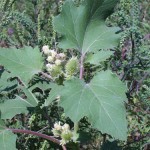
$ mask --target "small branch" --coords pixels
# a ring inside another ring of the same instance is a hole
[[[41,72],[39,73],[48,79],[51,80],[53,80],[53,78],[49,75],[47,73]]]
[[[12,131],[14,133],[20,133],[29,134],[43,138],[53,142],[60,145],[60,141],[57,139],[51,136],[48,136],[48,135],[33,131],[29,130],[16,129],[12,129],[8,128],[8,130]],[[65,146],[63,144],[62,146],[63,150],[67,150]]]

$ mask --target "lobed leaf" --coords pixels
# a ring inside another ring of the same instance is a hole
[[[78,7],[77,8],[72,0],[67,0],[63,5],[61,14],[54,18],[54,26],[55,30],[63,36],[58,46],[64,49],[72,48],[76,49],[82,53],[83,54],[87,54],[85,53],[101,49],[107,49],[115,47],[118,43],[118,40],[120,36],[120,34],[114,34],[120,29],[117,27],[107,27],[105,24],[105,20],[112,12],[112,11],[118,0],[86,0]]]
[[[89,84],[84,83],[84,81],[77,79],[77,78],[73,80],[67,81],[64,84],[63,91],[62,89],[60,104],[64,109],[65,114],[68,116],[76,123],[82,118],[86,115],[88,117],[92,125],[103,133],[105,133],[109,134],[115,138],[118,139],[122,140],[126,140],[127,136],[127,128],[126,113],[124,103],[125,100],[126,102],[126,97],[125,93],[127,89],[125,85],[118,79],[116,75],[111,73],[111,71],[104,71],[106,72],[101,72],[96,75],[91,81]]]
[[[43,64],[42,60],[42,56],[37,46],[34,50],[32,47],[25,47],[21,49],[12,48],[6,49],[8,48],[0,48],[0,65],[2,65],[11,72],[13,76],[19,77],[23,81],[26,83],[28,83],[31,79],[33,75],[37,74],[41,71]]]

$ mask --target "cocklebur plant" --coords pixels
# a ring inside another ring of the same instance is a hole
[[[61,122],[56,123],[54,125],[54,129],[53,127],[52,131],[55,137],[60,137],[61,139],[61,143],[59,144],[64,145],[65,145],[65,144],[70,142],[74,139],[76,138],[72,136],[74,136],[74,132],[73,134],[74,131],[70,130],[70,128],[69,124],[65,123],[63,126],[59,123]]]
[[[47,61],[46,68],[49,73],[52,77],[54,79],[55,79],[62,75],[67,79],[70,79],[71,78],[78,72],[79,68],[79,62],[77,58],[78,57],[73,56],[68,60],[66,60],[66,55],[63,53],[59,53],[54,50],[50,50],[48,45],[44,45],[42,48],[43,53],[47,56]]]
[[[86,116],[89,120],[93,128],[95,128],[103,134],[109,134],[112,138],[126,141],[127,137],[127,129],[126,112],[124,102],[127,102],[125,94],[127,90],[125,84],[120,81],[116,74],[109,70],[98,72],[96,74],[87,84],[84,79],[85,63],[89,63],[93,65],[100,65],[100,62],[104,61],[110,57],[113,53],[109,49],[114,49],[118,44],[120,36],[119,32],[120,28],[116,27],[107,27],[104,20],[112,13],[113,9],[117,3],[117,0],[85,0],[77,7],[72,0],[66,0],[59,15],[54,18],[53,22],[54,30],[62,36],[58,45],[62,50],[71,49],[78,52],[79,56],[73,56],[69,59],[66,59],[67,56],[63,53],[59,53],[54,50],[50,50],[48,45],[43,46],[42,52],[37,48],[25,47],[21,49],[12,48],[10,49],[0,49],[0,65],[3,65],[10,73],[12,77],[17,77],[19,82],[23,86],[24,98],[18,95],[14,95],[14,99],[10,99],[0,105],[1,116],[0,125],[0,142],[1,148],[7,150],[11,147],[15,149],[15,140],[17,137],[16,133],[22,133],[35,135],[54,142],[58,144],[62,144],[62,148],[66,149],[65,144],[71,141],[71,140],[76,141],[74,135],[78,135],[78,124],[82,118]],[[72,120],[74,124],[74,132],[70,130],[68,125],[61,126],[59,123],[54,125],[52,131],[55,137],[25,129],[17,129],[7,128],[5,125],[5,119],[11,119],[18,114],[28,114],[28,108],[33,108],[39,105],[39,101],[33,93],[33,91],[29,84],[34,75],[42,77],[48,78],[49,85],[41,85],[38,87],[50,89],[49,96],[45,99],[41,109],[44,107],[49,107],[51,103],[59,97],[58,105],[64,109],[64,114]],[[59,86],[55,80],[62,74],[66,74],[66,79],[65,77]],[[46,56],[46,64],[47,72],[42,72],[44,67],[43,54]],[[11,141],[7,146],[5,145],[6,139],[2,136],[7,136],[7,141]],[[58,135],[62,139],[60,140],[56,139]],[[86,56],[92,53],[89,58]],[[73,75],[73,79],[69,77]]]

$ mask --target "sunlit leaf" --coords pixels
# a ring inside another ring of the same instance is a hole
[[[91,81],[91,82],[87,84],[83,81],[78,79],[77,78],[73,80],[67,81],[64,83],[64,87],[62,91],[61,96],[60,104],[64,109],[65,114],[68,116],[76,123],[82,118],[86,115],[88,117],[92,125],[103,133],[105,133],[109,134],[115,138],[117,139],[126,140],[127,136],[127,128],[126,113],[124,103],[125,100],[126,102],[126,97],[125,93],[127,90],[125,85],[118,79],[116,75],[111,73],[111,71],[105,71],[107,72],[102,72],[97,74]]]
[[[120,36],[120,34],[114,34],[120,29],[117,27],[107,27],[105,24],[105,20],[112,12],[112,11],[118,0],[87,0],[83,1],[81,5],[79,7],[75,6],[74,2],[71,0],[67,0],[63,5],[61,14],[54,18],[54,27],[56,31],[62,35],[62,38],[59,44],[59,47],[66,49],[71,48],[77,49],[79,51],[84,54],[88,52],[89,52],[101,49],[106,49],[113,48],[118,44],[118,40]]]
[[[21,78],[21,80],[27,83],[30,81],[33,76],[33,75],[38,74],[41,70],[43,65],[42,56],[37,46],[34,50],[32,47],[25,47],[21,49],[12,48],[6,49],[8,48],[0,48],[0,65],[2,65],[11,72],[12,76],[16,76],[20,78]]]

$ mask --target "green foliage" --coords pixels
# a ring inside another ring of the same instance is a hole
[[[27,108],[30,107],[34,107],[38,105],[38,101],[31,91],[29,90],[31,89],[26,89],[24,88],[23,90],[27,99],[23,99],[22,97],[18,96],[17,95],[15,99],[10,99],[6,101],[2,104],[0,106],[1,115],[1,119],[12,119],[15,115],[23,113],[23,114],[27,114],[28,113]]]
[[[72,48],[76,49],[82,53],[86,54],[88,52],[94,51],[100,49],[106,49],[115,47],[117,43],[118,39],[120,35],[118,34],[114,34],[120,29],[116,27],[113,27],[110,28],[105,25],[105,19],[110,13],[116,4],[117,0],[105,1],[101,1],[95,0],[93,1],[89,0],[85,1],[78,7],[77,8],[73,2],[68,0],[69,1],[66,1],[62,8],[62,10],[61,14],[54,19],[54,29],[63,35],[63,40],[59,43],[59,47],[66,49],[68,48]]]
[[[147,0],[94,0],[30,0],[26,1],[20,0],[0,0],[0,47],[5,47],[0,49],[0,120],[0,135],[0,145],[2,149],[39,149],[43,150],[46,149],[54,150],[63,147],[59,143],[64,145],[68,150],[87,149],[87,150],[102,149],[106,150],[113,149],[135,150],[142,149],[147,150],[149,147],[149,106],[150,88],[149,72],[150,64],[149,41],[150,5]],[[33,136],[40,133],[44,134],[49,138],[51,134],[55,140],[45,140],[39,137]],[[30,130],[36,133],[28,135]],[[43,54],[38,50],[42,48]],[[115,13],[111,14],[115,8]],[[120,79],[127,84],[122,83]],[[17,128],[21,130],[12,130]],[[28,133],[23,135],[19,133]],[[52,143],[56,140],[58,143]],[[127,121],[128,123],[128,132],[127,129]],[[120,38],[120,46],[118,44]],[[20,134],[15,135],[16,132]]]
[[[37,74],[42,71],[41,70],[43,65],[42,58],[42,56],[38,48],[37,47],[33,49],[34,48],[28,47],[24,47],[26,48],[18,49],[13,48],[10,50],[11,49],[6,49],[4,48],[0,50],[0,63],[1,65],[5,65],[6,69],[9,69],[7,70],[11,71],[12,75],[13,76],[21,78],[21,80],[27,83],[30,81],[33,76],[33,75]]]
[[[16,98],[15,100],[8,100],[2,104],[0,105],[1,115],[1,119],[11,119],[16,115],[22,113],[27,113],[27,111],[26,107],[29,107],[30,105],[26,100],[22,100],[22,98],[18,98],[20,97]]]
[[[1,19],[0,28],[0,32],[1,30],[0,36],[0,40],[2,40],[2,47],[14,46],[18,47],[26,45],[36,46],[38,43],[40,47],[41,46],[46,43],[50,45],[52,45],[55,40],[55,33],[52,27],[52,18],[54,14],[58,11],[57,7],[60,7],[61,3],[53,0],[49,1],[50,0],[43,1],[45,0],[40,0],[36,1],[32,0],[25,1],[19,0],[1,0],[0,3],[0,21]]]
[[[60,105],[63,107],[66,114],[68,116],[76,123],[82,118],[86,115],[88,117],[92,125],[103,133],[107,133],[114,137],[122,140],[126,140],[127,125],[126,120],[125,110],[123,102],[127,99],[126,98],[125,94],[126,90],[125,86],[118,80],[116,76],[111,73],[110,71],[106,71],[106,72],[99,73],[92,79],[90,83],[87,84],[82,81],[78,79],[69,80],[64,83],[63,93],[61,94],[61,98]],[[109,127],[105,125],[109,123]],[[67,96],[70,95],[69,97]]]
[[[6,91],[12,88],[17,86],[17,82],[13,81],[10,80],[11,76],[11,74],[5,71],[4,71],[1,76],[0,79],[0,94],[2,91]]]
[[[52,101],[58,98],[59,100],[60,98],[60,91],[62,90],[62,86],[59,86],[56,84],[51,83],[49,86],[51,89],[49,97],[45,100],[44,106],[49,106]]]
[[[17,150],[16,147],[16,140],[17,136],[10,131],[6,129],[6,128],[3,121],[1,119],[0,122],[0,141],[1,149],[5,150],[9,150],[11,146],[11,149],[13,150]]]
[[[96,75],[89,85],[84,83],[78,79],[75,79],[64,83],[65,86],[60,103],[62,107],[63,106],[65,114],[67,115],[76,123],[85,116],[87,116],[91,122],[94,127],[99,129],[103,133],[107,133],[111,135],[116,138],[126,140],[126,130],[127,126],[125,116],[125,112],[122,102],[126,99],[124,94],[126,90],[124,85],[120,85],[120,82],[111,76],[111,72],[107,72]],[[61,41],[59,46],[64,49],[69,48],[74,48],[81,52],[82,56],[80,57],[84,57],[86,53],[102,49],[114,48],[117,44],[117,41],[120,35],[119,34],[115,34],[119,29],[115,27],[110,28],[105,25],[105,19],[109,14],[116,3],[116,1],[93,1],[87,0],[82,3],[78,8],[72,1],[66,1],[62,8],[61,14],[54,19],[54,24],[55,30],[63,35],[63,39]],[[119,125],[113,122],[114,118],[118,118]],[[114,87],[110,87],[109,88],[110,84],[116,84],[114,92],[113,90]],[[116,116],[120,107],[120,116]],[[106,128],[105,124],[110,124],[110,128]],[[117,99],[117,95],[120,95],[120,98],[118,98],[117,103],[115,100]],[[114,94],[113,101],[111,98],[113,97],[112,94]],[[102,57],[102,61],[106,59]],[[105,101],[109,101],[106,104]],[[119,91],[116,93],[117,89]],[[104,96],[102,95],[104,92]],[[103,121],[103,125],[101,124]],[[94,107],[99,106],[96,108]],[[104,82],[101,81],[104,80]]]
[[[111,51],[106,51],[103,50],[99,51],[95,51],[93,54],[92,52],[87,55],[85,59],[85,63],[91,63],[89,64],[99,65],[100,62],[104,61],[110,57],[111,55],[112,57],[113,52]]]
[[[11,131],[6,130],[2,131],[1,129],[0,136],[0,142],[1,148],[5,150],[9,150],[11,146],[11,149],[13,150],[17,150],[16,147],[16,134],[15,136],[12,132],[11,134]]]

